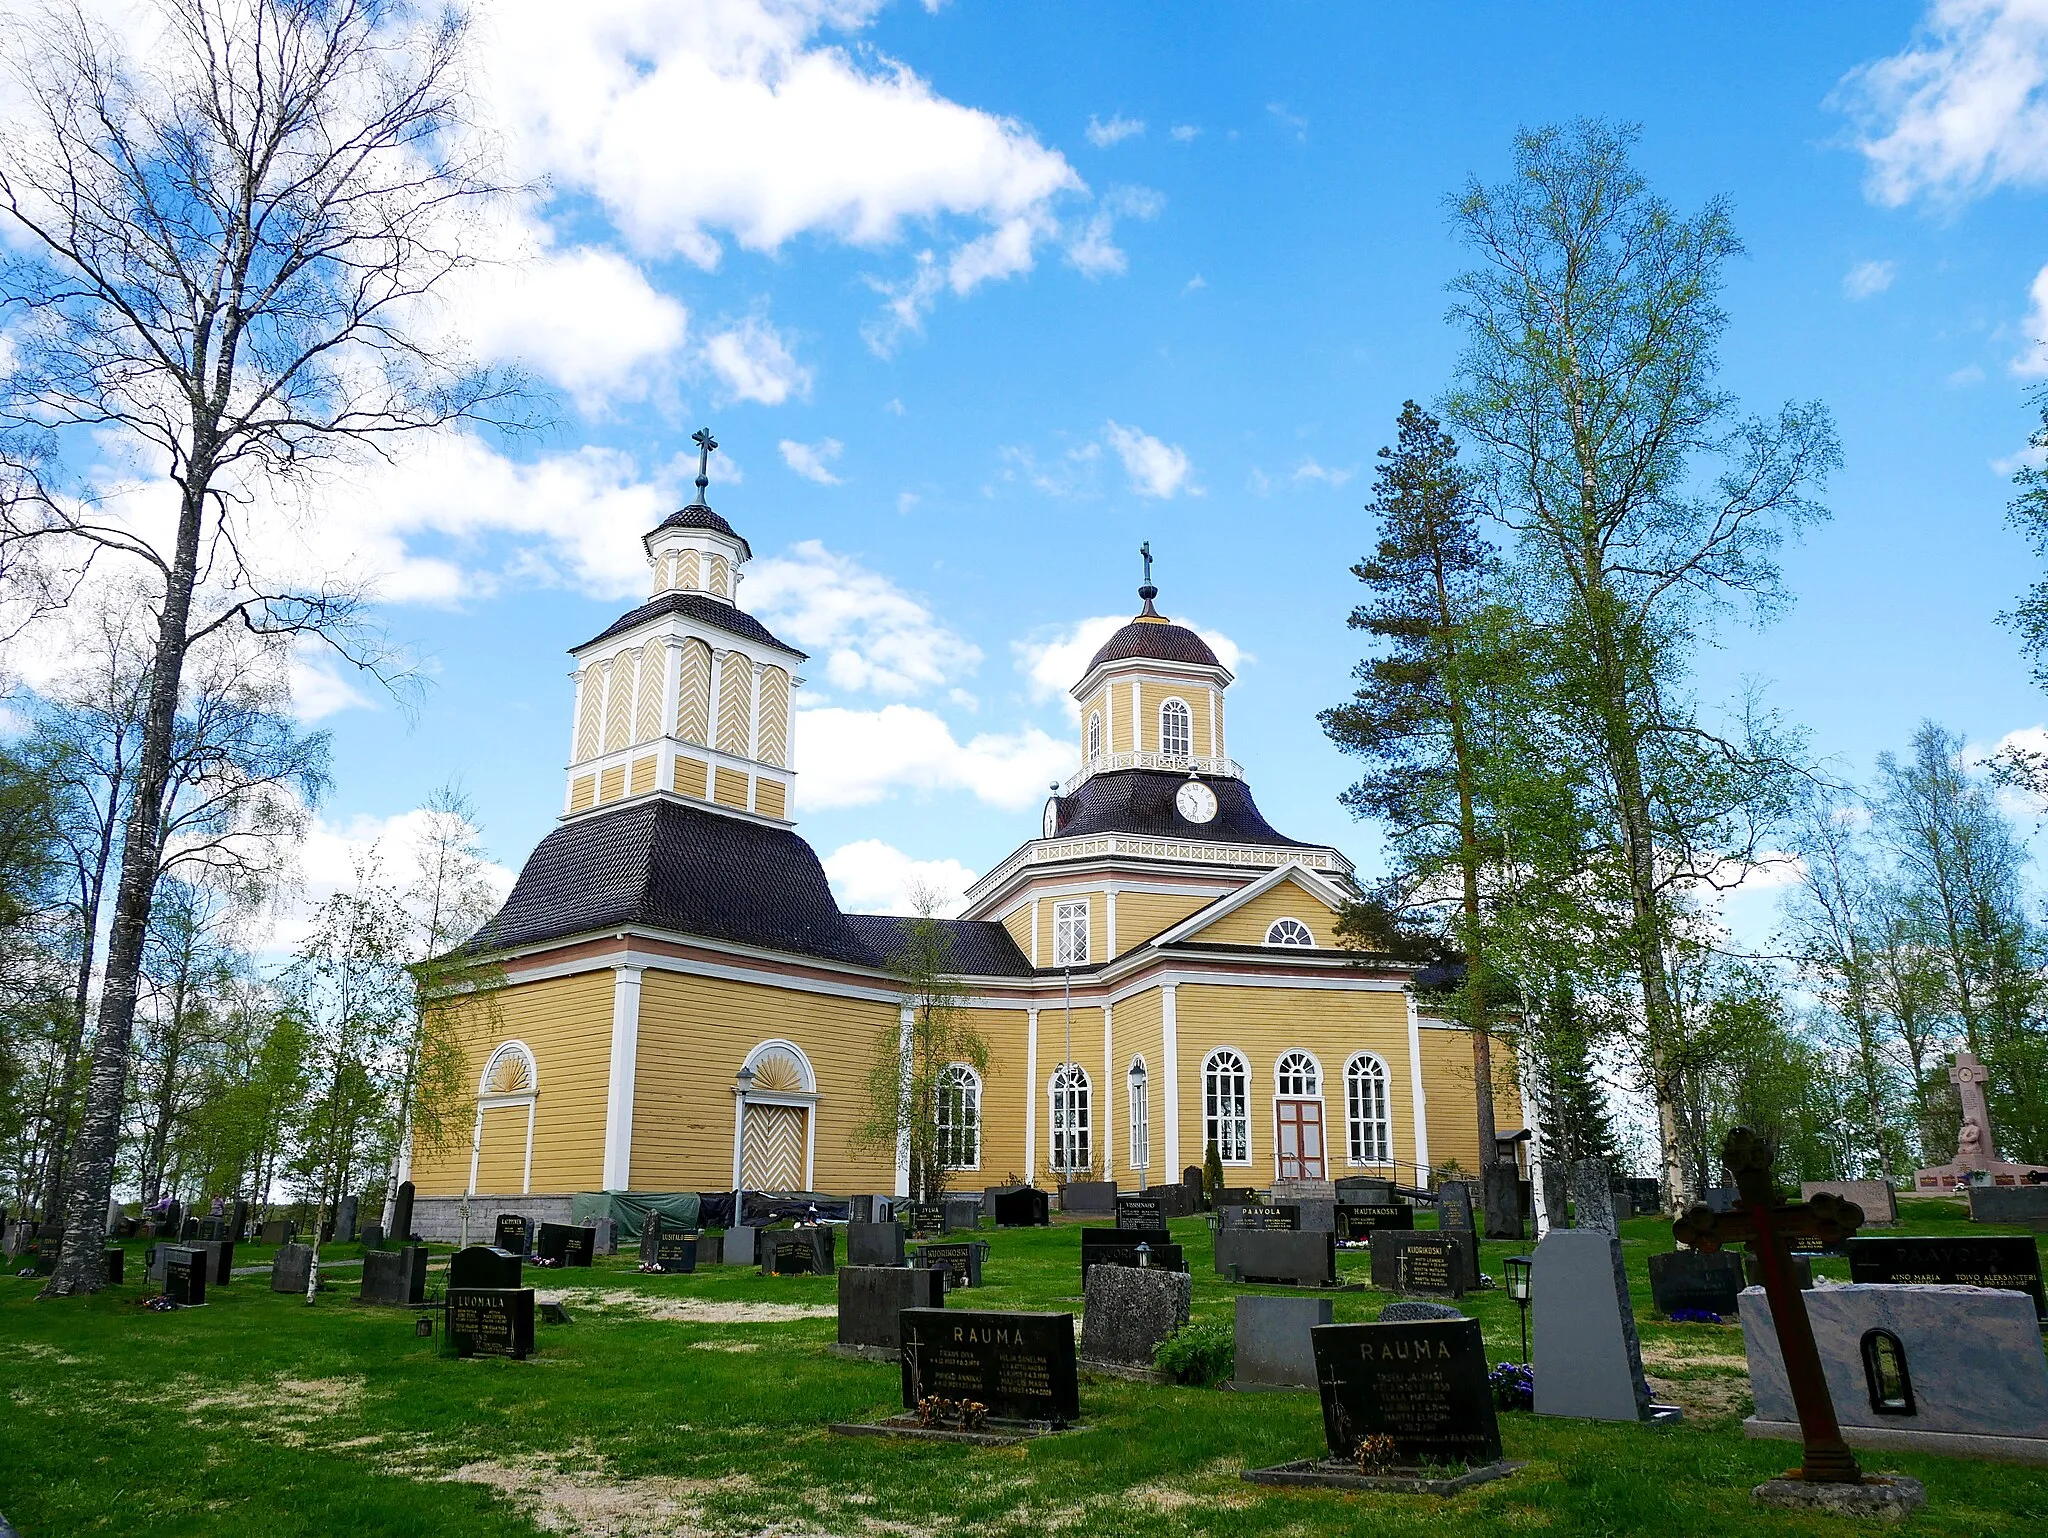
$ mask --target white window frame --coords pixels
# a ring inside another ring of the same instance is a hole
[[[1091,911],[1089,898],[1056,900],[1053,912],[1053,963],[1056,967],[1089,965]]]
[[[1319,1062],[1313,1054],[1304,1049],[1289,1049],[1280,1056],[1275,1067],[1275,1098],[1295,1100],[1322,1099],[1323,1074]],[[1298,1080],[1303,1077],[1303,1064],[1306,1069],[1307,1088],[1288,1088],[1290,1075]]]
[[[1149,1169],[1149,1073],[1141,1055],[1133,1059],[1127,1073],[1129,1104],[1128,1135],[1130,1169],[1141,1171]]]
[[[1070,1062],[1058,1065],[1049,1081],[1050,1146],[1055,1170],[1064,1174],[1092,1169],[1092,1084],[1086,1070],[1080,1064]]]
[[[957,1062],[946,1065],[940,1072],[937,1093],[938,1156],[941,1167],[947,1170],[979,1170],[981,1160],[981,1107],[983,1087],[981,1077],[970,1064]],[[949,1117],[949,1105],[958,1107],[966,1113],[960,1117]],[[964,1152],[967,1156],[964,1162],[947,1156]],[[967,1140],[964,1144],[960,1141],[963,1130]]]
[[[1189,703],[1175,695],[1163,701],[1159,709],[1159,753],[1166,758],[1189,758],[1193,756],[1193,713]],[[1177,708],[1186,726],[1178,750],[1169,745],[1167,723],[1169,716]]]
[[[1384,1059],[1374,1052],[1355,1052],[1346,1062],[1344,1072],[1344,1094],[1347,1167],[1389,1168],[1393,1166],[1391,1073]],[[1374,1108],[1367,1104],[1373,1093],[1368,1086],[1377,1084],[1377,1116],[1370,1114]]]
[[[1268,927],[1264,943],[1270,947],[1314,947],[1316,943],[1312,930],[1302,921],[1292,916],[1281,916]],[[1287,931],[1286,926],[1294,926],[1292,931]]]
[[[485,1114],[488,1110],[505,1108],[526,1110],[521,1195],[530,1192],[538,1087],[537,1059],[531,1048],[521,1040],[508,1040],[497,1047],[489,1056],[479,1079],[467,1193],[476,1196]],[[526,1068],[527,1088],[502,1094],[491,1092],[489,1087],[498,1065],[508,1057],[522,1059]]]
[[[1102,718],[1099,711],[1091,711],[1088,717],[1086,732],[1086,755],[1091,764],[1102,756]]]
[[[1204,1158],[1210,1142],[1216,1143],[1223,1165],[1247,1166],[1252,1163],[1249,1110],[1252,1082],[1249,1059],[1235,1048],[1226,1046],[1213,1049],[1204,1059],[1202,1074],[1203,1142]],[[1234,1074],[1237,1082],[1233,1085],[1226,1076]]]

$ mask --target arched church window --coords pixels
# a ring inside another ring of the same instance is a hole
[[[1305,1051],[1293,1050],[1282,1056],[1276,1067],[1276,1088],[1279,1095],[1285,1097],[1314,1097],[1320,1095],[1320,1069],[1314,1057]]]
[[[979,1151],[981,1080],[970,1064],[954,1063],[944,1068],[939,1075],[937,1105],[938,1156],[942,1167],[951,1170],[971,1170],[980,1167]]]
[[[1176,698],[1167,700],[1161,707],[1160,750],[1162,755],[1171,758],[1184,758],[1190,756],[1192,739],[1191,714],[1186,702]]]
[[[1208,1055],[1203,1070],[1204,1120],[1205,1145],[1214,1142],[1224,1163],[1242,1164],[1250,1162],[1248,1130],[1249,1074],[1244,1058],[1232,1049],[1219,1049]]]
[[[537,1085],[537,1070],[531,1051],[521,1042],[506,1042],[493,1052],[480,1079],[479,1094],[486,1097],[534,1095]]]
[[[1102,720],[1099,712],[1090,712],[1087,723],[1086,750],[1088,759],[1092,761],[1100,757],[1102,750]]]
[[[1050,1083],[1053,1167],[1063,1173],[1089,1170],[1092,1166],[1091,1117],[1091,1085],[1087,1073],[1079,1064],[1065,1063],[1056,1070]]]
[[[1284,917],[1275,921],[1267,931],[1265,943],[1270,946],[1290,946],[1313,947],[1315,943],[1313,934],[1303,922],[1291,917]]]
[[[1358,1053],[1347,1062],[1345,1074],[1348,1159],[1352,1165],[1383,1165],[1391,1163],[1391,1123],[1388,1094],[1388,1074],[1384,1062],[1371,1053]]]

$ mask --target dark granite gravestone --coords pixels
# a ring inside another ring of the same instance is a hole
[[[1313,1389],[1317,1381],[1311,1332],[1315,1326],[1332,1323],[1334,1305],[1327,1299],[1240,1294],[1235,1301],[1234,1333],[1235,1363],[1232,1388],[1244,1390]]]
[[[534,1239],[534,1258],[556,1266],[569,1267],[588,1267],[592,1264],[594,1233],[590,1228],[550,1223],[540,1223]]]
[[[450,1258],[447,1285],[450,1289],[497,1291],[518,1289],[521,1285],[522,1257],[517,1253],[494,1246],[475,1245],[455,1252]]]
[[[1165,1271],[1104,1264],[1091,1272],[1084,1282],[1085,1301],[1081,1355],[1086,1361],[1125,1367],[1150,1368],[1158,1345],[1189,1320],[1192,1279],[1185,1271]]]
[[[1414,1243],[1440,1244],[1447,1241],[1457,1244],[1464,1258],[1463,1288],[1467,1292],[1477,1290],[1480,1284],[1477,1241],[1474,1235],[1461,1232],[1384,1230],[1375,1230],[1371,1236],[1371,1279],[1373,1287],[1389,1291],[1400,1291],[1400,1255],[1407,1246]]]
[[[359,1301],[371,1304],[403,1307],[416,1306],[424,1302],[428,1252],[425,1246],[408,1246],[395,1250],[365,1251]]]
[[[1345,1177],[1335,1180],[1336,1200],[1343,1205],[1386,1206],[1395,1204],[1394,1181],[1383,1177]]]
[[[754,1226],[734,1225],[728,1227],[722,1236],[720,1254],[721,1262],[726,1265],[752,1266],[757,1263],[760,1230]]]
[[[1072,1181],[1060,1189],[1060,1210],[1071,1215],[1113,1217],[1117,1192],[1115,1181]]]
[[[1543,1199],[1546,1226],[1566,1226],[1568,1222],[1568,1182],[1563,1160],[1545,1157],[1539,1166],[1538,1177]]]
[[[836,1267],[836,1229],[819,1225],[790,1229],[763,1229],[759,1237],[760,1266],[763,1275],[832,1274]]]
[[[1298,1204],[1233,1204],[1220,1206],[1221,1227],[1225,1229],[1283,1231],[1299,1230],[1301,1226],[1301,1210]]]
[[[849,1266],[868,1267],[899,1267],[905,1264],[905,1232],[902,1224],[893,1221],[882,1223],[858,1222],[847,1225],[847,1262]]]
[[[1267,1199],[1255,1188],[1243,1187],[1221,1186],[1215,1194],[1213,1205],[1220,1212],[1224,1208],[1234,1206],[1258,1205]]]
[[[444,1306],[444,1332],[458,1357],[500,1356],[522,1361],[534,1351],[535,1291],[531,1288],[488,1289],[482,1288],[458,1288],[451,1284],[446,1292]]]
[[[1468,1317],[1459,1309],[1450,1305],[1417,1300],[1400,1300],[1382,1307],[1377,1316],[1377,1322],[1388,1323],[1462,1319]]]
[[[1300,1286],[1331,1286],[1337,1281],[1335,1233],[1293,1230],[1223,1229],[1215,1237],[1215,1265],[1218,1273],[1241,1281]]]
[[[2039,1229],[2048,1228],[2048,1184],[2009,1185],[1971,1184],[1966,1191],[1970,1221],[1977,1223],[1995,1223]]]
[[[696,1233],[663,1226],[655,1229],[655,1242],[651,1255],[644,1241],[642,1247],[643,1265],[652,1264],[660,1274],[694,1274],[698,1259],[699,1237]]]
[[[1445,1233],[1413,1233],[1398,1250],[1395,1263],[1395,1291],[1408,1296],[1437,1297],[1462,1297],[1466,1291],[1463,1241],[1471,1236],[1453,1231]]]
[[[1649,1280],[1655,1311],[1668,1316],[1681,1310],[1709,1311],[1730,1320],[1737,1316],[1739,1295],[1744,1285],[1742,1255],[1726,1250],[1709,1253],[1692,1250],[1678,1250],[1649,1256],[1648,1265]]]
[[[180,1227],[179,1232],[183,1241],[191,1241],[198,1238],[198,1221],[195,1217],[187,1216]]]
[[[248,1240],[250,1207],[247,1200],[238,1198],[232,1206],[229,1237],[239,1243]]]
[[[1811,1290],[1814,1285],[1812,1270],[1812,1258],[1807,1254],[1789,1253],[1787,1260],[1795,1285],[1801,1291]],[[1759,1258],[1754,1251],[1746,1250],[1740,1253],[1746,1282],[1749,1286],[1762,1286],[1763,1275]]]
[[[1173,1243],[1168,1229],[1090,1229],[1082,1229],[1081,1272],[1084,1287],[1090,1271],[1096,1265],[1121,1265],[1135,1267],[1145,1264],[1166,1270],[1184,1270],[1185,1263],[1182,1247]],[[1147,1254],[1141,1258],[1138,1251],[1140,1245],[1147,1246]]]
[[[1438,1202],[1438,1227],[1440,1231],[1471,1233],[1475,1232],[1471,1186],[1466,1181],[1442,1181],[1437,1188]]]
[[[988,1241],[939,1242],[930,1241],[914,1244],[912,1266],[921,1269],[928,1269],[943,1273],[946,1287],[980,1287],[983,1283],[983,1267],[989,1248]]]
[[[125,1250],[118,1248],[107,1248],[104,1252],[104,1260],[106,1281],[110,1285],[122,1285],[125,1274]]]
[[[1339,1204],[1336,1210],[1337,1233],[1340,1240],[1369,1241],[1371,1233],[1382,1229],[1408,1231],[1414,1228],[1414,1209],[1406,1204],[1347,1204]]]
[[[900,1315],[903,1334],[901,1384],[904,1408],[914,1410],[924,1397],[974,1400],[986,1406],[990,1417],[1065,1425],[1079,1420],[1073,1315],[1067,1314],[908,1309]]]
[[[199,1220],[195,1237],[202,1241],[218,1241],[225,1238],[226,1221],[222,1217],[210,1215]]]
[[[939,1238],[946,1232],[945,1213],[942,1202],[905,1202],[899,1210],[912,1238]]]
[[[1148,1194],[1126,1194],[1117,1196],[1115,1207],[1115,1221],[1117,1229],[1152,1230],[1165,1231],[1166,1216],[1163,1203],[1158,1197]]]
[[[1738,1188],[1731,1186],[1709,1187],[1701,1193],[1700,1200],[1713,1212],[1724,1213],[1733,1211],[1739,1195]]]
[[[534,1226],[528,1218],[518,1214],[504,1213],[497,1216],[495,1223],[493,1247],[510,1251],[524,1258],[543,1258],[536,1255],[534,1248]]]
[[[1002,1194],[995,1200],[994,1221],[998,1227],[1047,1226],[1050,1221],[1049,1193],[1029,1186]]]
[[[1489,1165],[1482,1172],[1480,1198],[1484,1213],[1484,1238],[1520,1241],[1524,1237],[1523,1218],[1525,1183],[1520,1180],[1517,1166],[1511,1162]]]
[[[273,1260],[271,1276],[271,1290],[275,1293],[304,1295],[309,1284],[313,1251],[310,1246],[288,1243],[279,1245]]]
[[[234,1258],[234,1245],[229,1241],[221,1240],[197,1241],[189,1247],[204,1251],[208,1259],[208,1281],[214,1285],[226,1285],[231,1277]]]
[[[167,1248],[165,1256],[163,1288],[165,1296],[178,1305],[194,1307],[205,1305],[210,1258],[204,1250],[179,1246]]]
[[[1203,1169],[1199,1166],[1186,1166],[1183,1171],[1180,1184],[1191,1193],[1195,1211],[1203,1210],[1207,1207],[1206,1194],[1206,1182]]]
[[[374,1221],[363,1224],[361,1232],[361,1242],[366,1250],[383,1248],[385,1236],[382,1224]]]
[[[1502,1448],[1481,1327],[1474,1319],[1319,1326],[1312,1333],[1328,1451],[1335,1458],[1350,1458],[1364,1437],[1379,1435],[1393,1439],[1395,1463],[1411,1466],[1427,1462],[1484,1466],[1501,1461]]]
[[[407,1180],[400,1183],[394,1199],[393,1217],[388,1237],[399,1244],[411,1243],[415,1237],[413,1230],[413,1218],[415,1199],[415,1189],[413,1181]]]
[[[1851,1282],[1951,1285],[1964,1285],[2025,1292],[2033,1299],[2038,1319],[2048,1320],[2048,1298],[2045,1294],[2037,1242],[2029,1235],[2011,1236],[1927,1237],[1851,1237],[1847,1244]]]
[[[650,1211],[643,1217],[639,1245],[639,1262],[644,1266],[651,1264],[655,1259],[663,1229],[663,1220],[660,1212]]]
[[[182,1238],[186,1215],[184,1207],[178,1202],[172,1199],[167,1205],[157,1225],[157,1234],[174,1242]]]
[[[556,1266],[566,1265],[566,1254],[570,1228],[566,1225],[542,1221],[534,1227],[530,1256],[535,1262]],[[516,1227],[508,1228],[507,1216],[501,1215],[498,1220],[496,1243],[501,1247],[509,1249],[517,1247],[518,1232]]]
[[[979,1227],[981,1212],[981,1204],[978,1197],[947,1196],[942,1202],[945,1232],[972,1231]]]
[[[340,1198],[335,1216],[335,1241],[342,1243],[351,1243],[356,1241],[359,1198],[351,1193]]]
[[[885,1348],[896,1353],[902,1345],[901,1314],[904,1309],[943,1309],[946,1279],[940,1271],[899,1267],[870,1267],[849,1265],[838,1272],[838,1343],[842,1345]]]
[[[284,1245],[294,1242],[297,1224],[284,1220],[272,1220],[261,1225],[259,1231],[259,1241],[266,1245]]]
[[[1624,1182],[1629,1198],[1630,1211],[1636,1216],[1658,1215],[1662,1210],[1661,1182],[1654,1178],[1628,1177]]]

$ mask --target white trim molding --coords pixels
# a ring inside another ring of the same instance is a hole
[[[1178,1079],[1177,986],[1169,981],[1161,987],[1162,1015],[1162,1048],[1164,1075],[1162,1095],[1162,1114],[1164,1119],[1166,1171],[1168,1179],[1178,1179],[1180,1175],[1180,1112]]]
[[[1432,1168],[1429,1154],[1425,1084],[1420,1048],[1420,1032],[1415,998],[1412,992],[1407,994],[1408,1039],[1411,1064],[1411,1083],[1415,1162],[1424,1173]]]
[[[637,1064],[638,1029],[643,968],[623,964],[614,969],[614,991],[602,1177],[603,1191],[630,1190],[630,1167]]]

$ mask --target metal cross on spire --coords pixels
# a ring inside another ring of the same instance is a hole
[[[708,455],[719,447],[709,428],[702,428],[692,435],[692,441],[700,448],[700,462],[695,484],[697,488],[697,503],[704,504],[708,484]]]
[[[1149,540],[1141,544],[1140,552],[1143,562],[1143,580],[1145,584],[1150,585],[1152,580],[1151,571],[1153,558],[1149,545]]]

